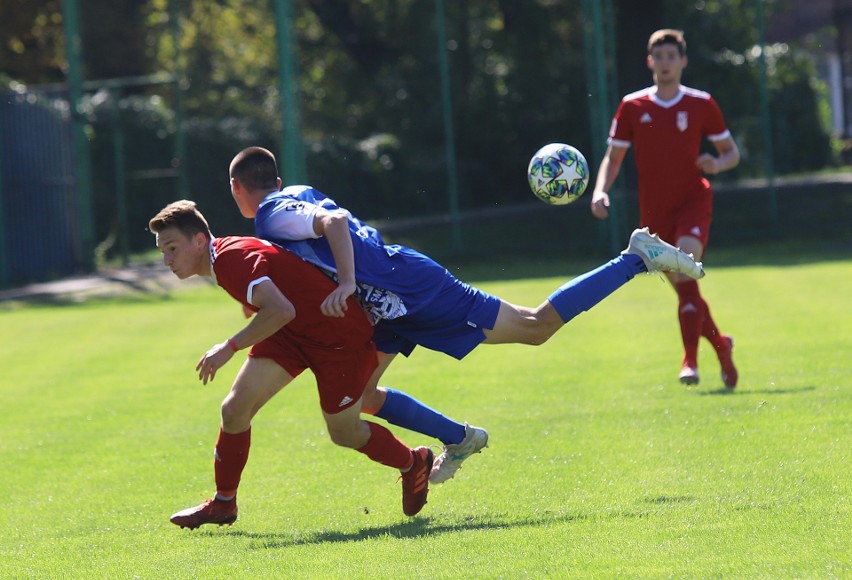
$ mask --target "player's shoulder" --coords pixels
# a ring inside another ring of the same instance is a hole
[[[681,92],[685,98],[690,98],[704,101],[708,101],[712,100],[712,96],[709,92],[685,86],[680,87]]]
[[[628,94],[623,97],[622,100],[623,103],[627,103],[636,102],[644,100],[650,100],[653,95],[655,94],[656,90],[655,86],[651,86]]]
[[[312,186],[308,185],[292,185],[283,188],[282,190],[269,194],[261,203],[259,209],[259,213],[274,211],[278,209],[285,208],[290,210],[297,209],[303,209],[306,204],[332,210],[340,208],[335,201]]]
[[[213,248],[214,258],[226,254],[233,254],[238,253],[245,254],[257,252],[264,253],[278,253],[280,248],[274,244],[268,241],[254,237],[246,236],[225,236],[213,240]]]

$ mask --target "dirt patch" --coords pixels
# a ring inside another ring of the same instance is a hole
[[[17,288],[0,291],[0,305],[21,302],[52,303],[74,303],[96,298],[108,298],[128,296],[136,294],[148,294],[163,295],[179,289],[209,283],[206,278],[195,277],[186,281],[180,281],[169,269],[161,265],[144,265],[118,269],[103,269],[95,274],[64,279],[52,282],[33,284]]]

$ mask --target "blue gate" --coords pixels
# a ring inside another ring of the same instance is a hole
[[[63,277],[79,271],[81,260],[75,201],[73,147],[67,96],[63,90],[53,90],[0,92],[0,286],[11,286]]]

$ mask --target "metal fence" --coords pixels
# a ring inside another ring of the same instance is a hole
[[[45,91],[14,91],[0,93],[0,287],[67,276],[78,270],[83,259],[78,228],[75,187],[73,147],[67,94],[60,90]]]

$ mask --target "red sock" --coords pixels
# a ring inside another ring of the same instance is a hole
[[[366,455],[372,460],[382,464],[402,470],[410,468],[413,462],[412,450],[384,427],[368,421],[371,432],[371,436],[366,444],[356,450]]]
[[[248,460],[251,436],[251,428],[241,433],[235,434],[225,433],[221,428],[216,445],[214,466],[217,495],[220,499],[232,498],[236,495],[242,472]]]
[[[704,320],[704,313],[706,309],[706,305],[700,295],[697,282],[693,280],[677,282],[675,288],[679,297],[678,312],[684,350],[684,363],[690,366],[697,367],[698,343],[701,336]]]
[[[727,347],[727,343],[723,338],[710,313],[709,307],[703,299],[704,309],[704,318],[702,330],[702,336],[708,339],[716,350]]]

